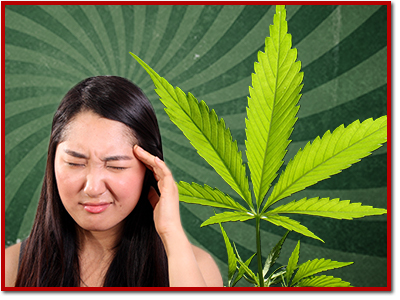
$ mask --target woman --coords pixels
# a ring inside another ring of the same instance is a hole
[[[171,173],[163,161],[161,139],[155,114],[148,100],[141,90],[128,80],[113,76],[100,76],[86,79],[70,90],[63,99],[53,119],[46,170],[36,216],[32,230],[27,240],[6,249],[5,278],[7,286],[209,286],[222,286],[222,279],[217,266],[209,254],[190,244],[180,223],[178,191]]]

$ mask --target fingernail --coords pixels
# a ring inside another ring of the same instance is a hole
[[[142,149],[139,145],[135,145],[135,148],[140,151],[143,152],[144,152],[143,147]]]

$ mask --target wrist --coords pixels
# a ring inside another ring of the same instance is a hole
[[[164,233],[160,235],[160,237],[163,243],[166,253],[168,257],[175,254],[179,254],[186,249],[190,249],[191,251],[191,244],[188,239],[182,227],[180,227],[173,231],[169,231]]]

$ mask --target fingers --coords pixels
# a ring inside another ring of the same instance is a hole
[[[155,157],[148,152],[144,150],[144,149],[137,145],[135,145],[133,149],[133,151],[134,155],[152,171],[153,171],[153,167],[155,163],[154,160]]]
[[[136,157],[146,165],[146,167],[150,169],[154,174],[157,181],[158,181],[162,178],[172,175],[170,171],[166,165],[162,160],[146,151],[138,145],[134,145],[133,151]]]
[[[165,163],[157,157],[144,150],[139,146],[135,145],[133,149],[133,154],[144,164],[152,171],[156,180],[160,195],[158,195],[154,188],[150,188],[148,195],[149,201],[153,208],[153,215],[155,227],[161,238],[170,236],[178,230],[181,230],[182,226],[180,222],[179,205],[179,191],[171,172]]]

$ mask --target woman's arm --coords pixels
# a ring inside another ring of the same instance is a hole
[[[138,159],[142,161],[149,169],[153,171],[155,177],[158,182],[158,187],[160,191],[160,198],[153,188],[149,194],[149,200],[153,207],[154,211],[154,220],[156,229],[163,242],[168,259],[170,287],[190,287],[223,286],[222,279],[218,268],[214,261],[209,254],[199,248],[192,246],[182,228],[179,211],[179,193],[171,172],[163,161],[147,152],[138,146],[134,146],[134,153]]]
[[[223,287],[223,281],[218,267],[211,255],[205,251],[193,245],[192,244],[192,249],[199,267],[208,287]]]
[[[18,243],[5,249],[5,287],[14,287],[18,271],[19,255],[21,243]]]

